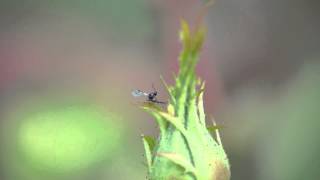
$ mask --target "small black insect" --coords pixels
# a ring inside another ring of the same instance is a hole
[[[135,97],[139,97],[143,96],[147,97],[147,101],[155,103],[164,104],[166,104],[166,102],[160,101],[158,101],[156,97],[158,93],[154,87],[155,86],[152,86],[154,91],[149,93],[144,92],[140,90],[134,90],[132,91],[132,95]]]

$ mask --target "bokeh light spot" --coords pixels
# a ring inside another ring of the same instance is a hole
[[[25,159],[37,168],[61,172],[79,170],[88,167],[113,155],[120,143],[122,134],[121,128],[114,122],[119,122],[119,119],[113,114],[100,111],[95,108],[78,106],[79,107],[70,107],[62,108],[41,112],[35,113],[23,120],[19,132],[18,140],[20,148]]]

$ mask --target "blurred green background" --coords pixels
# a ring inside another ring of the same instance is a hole
[[[151,91],[153,83],[159,92],[159,99],[166,99],[167,95],[159,80],[160,73],[170,83],[172,83],[172,73],[177,71],[177,57],[181,48],[178,39],[179,20],[183,17],[194,24],[202,1],[190,0],[150,0],[96,0],[92,1],[0,0],[0,180],[65,180],[146,179],[146,168],[140,134],[157,135],[158,131],[153,119],[138,108],[136,104],[144,100],[131,98],[131,90],[136,89]],[[223,125],[222,139],[231,164],[232,179],[255,180],[283,180],[320,179],[320,154],[319,132],[320,128],[320,2],[315,0],[268,0],[217,0],[215,6],[210,8],[205,21],[208,27],[208,35],[198,68],[198,74],[206,80],[205,105],[207,114],[213,115],[218,123]]]

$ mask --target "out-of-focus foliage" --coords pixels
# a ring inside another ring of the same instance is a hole
[[[98,167],[105,163],[112,160],[115,156],[119,156],[119,151],[124,142],[124,128],[121,123],[121,118],[113,113],[107,112],[101,107],[89,105],[62,105],[57,107],[53,106],[34,108],[26,108],[25,112],[14,112],[18,115],[12,118],[12,124],[10,128],[11,133],[4,129],[12,139],[5,139],[6,145],[6,151],[10,151],[8,157],[5,156],[7,169],[6,176],[15,179],[31,179],[44,178],[49,179],[53,177],[60,178],[67,177],[75,173],[89,174],[93,167]]]
[[[308,64],[299,75],[287,88],[287,92],[277,101],[279,102],[271,107],[268,115],[266,121],[271,121],[272,126],[266,126],[265,137],[260,143],[259,154],[261,158],[260,164],[263,170],[260,170],[263,179],[299,180],[304,179],[318,179],[320,176],[319,166],[320,168],[320,145],[319,141],[320,119],[320,64]]]
[[[43,112],[37,112],[23,119],[19,129],[19,148],[22,154],[29,163],[36,168],[45,169],[49,171],[56,171],[61,172],[78,170],[90,166],[91,164],[113,156],[117,149],[121,144],[121,139],[123,135],[120,127],[114,122],[119,122],[119,118],[110,113],[99,112],[97,108],[83,107],[74,107],[59,107],[59,109],[53,109]]]
[[[77,0],[71,0],[67,1],[61,0],[52,1],[46,0],[41,1],[35,0],[24,0],[20,1],[6,1],[0,2],[2,13],[4,13],[9,9],[13,9],[17,11],[12,17],[8,16],[0,17],[7,21],[17,20],[15,18],[24,20],[24,18],[31,23],[42,18],[41,15],[58,17],[66,17],[68,18],[73,17],[83,18],[83,22],[90,22],[93,27],[101,33],[109,33],[113,36],[108,36],[117,40],[115,42],[127,39],[139,41],[141,39],[147,40],[154,31],[152,28],[152,19],[148,14],[150,13],[148,7],[144,0],[126,0],[122,1],[114,0],[97,0],[93,1]],[[31,15],[40,15],[40,17],[36,17],[36,19],[30,21],[27,17]],[[8,25],[19,25],[19,21],[18,24],[11,23]],[[19,15],[21,14],[26,13],[26,17]],[[31,27],[26,26],[27,28]]]
[[[312,63],[306,65],[290,82],[279,89],[277,93],[269,94],[263,90],[257,87],[253,87],[247,88],[242,91],[236,92],[238,97],[229,102],[227,113],[221,118],[231,120],[222,131],[223,134],[228,134],[227,141],[229,144],[225,145],[228,152],[232,151],[229,156],[231,163],[231,169],[234,176],[243,179],[258,179],[265,180],[276,179],[287,180],[310,179],[317,179],[319,176],[320,155],[319,157],[320,146],[318,140],[320,125],[320,113],[319,109],[320,103],[320,67],[319,63]],[[248,168],[254,169],[256,175],[245,173],[241,171]],[[242,163],[250,164],[250,167],[242,167]]]

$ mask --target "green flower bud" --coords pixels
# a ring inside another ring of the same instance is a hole
[[[205,83],[196,76],[195,69],[203,42],[205,35],[205,27],[199,26],[194,33],[190,32],[189,25],[183,20],[181,26],[180,39],[183,45],[183,49],[180,55],[179,60],[180,69],[178,75],[175,79],[175,86],[169,86],[163,81],[170,97],[166,112],[154,103],[147,103],[142,107],[155,118],[160,128],[160,135],[156,141],[150,137],[143,136],[143,142],[145,149],[150,179],[155,180],[224,180],[230,179],[230,169],[226,153],[223,148],[217,127],[215,124],[210,128],[206,127],[203,103],[203,96]],[[217,134],[214,140],[209,131],[211,129]]]

